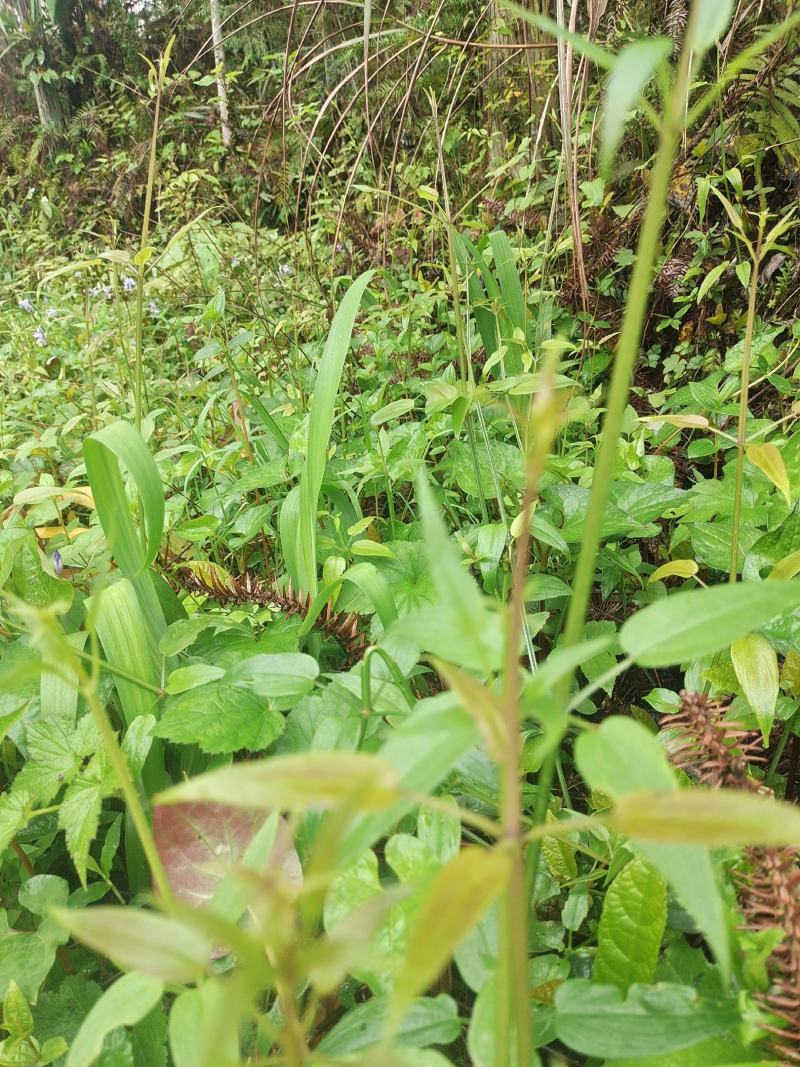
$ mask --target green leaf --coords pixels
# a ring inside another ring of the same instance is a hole
[[[664,38],[639,39],[624,46],[616,58],[605,89],[600,130],[601,145],[600,156],[600,167],[602,172],[607,174],[618,146],[622,138],[626,116],[638,100],[644,88],[659,66],[670,55],[673,45],[671,40]]]
[[[311,405],[306,460],[303,468],[295,510],[289,514],[285,523],[281,513],[280,533],[286,559],[293,561],[297,573],[290,573],[300,591],[314,595],[317,591],[316,535],[318,502],[327,460],[327,455],[333,424],[336,399],[355,320],[364,292],[374,272],[368,270],[351,285],[335,314],[322,355]],[[291,541],[291,549],[287,550],[287,541]]]
[[[473,668],[487,674],[495,667],[493,652],[485,646],[485,635],[491,628],[491,617],[487,603],[474,581],[466,571],[448,535],[430,490],[424,478],[421,474],[417,482],[417,494],[434,583],[440,603],[447,611],[454,637],[469,643],[476,656]]]
[[[707,1038],[734,1031],[740,1020],[735,1003],[704,1001],[693,987],[661,982],[653,986],[633,985],[625,999],[615,986],[601,985],[582,979],[573,979],[561,984],[555,995],[557,1037],[573,1051],[594,1057],[618,1056],[623,1057],[655,1055],[687,1047]]]
[[[440,993],[437,997],[419,998],[412,1003],[399,1029],[394,1036],[395,1044],[422,1049],[432,1045],[446,1045],[457,1039],[461,1031],[457,1005],[451,997]],[[347,1012],[325,1036],[316,1048],[321,1055],[337,1057],[376,1045],[384,1033],[389,1004],[388,997],[374,997]]]
[[[28,1038],[33,1031],[33,1017],[27,1000],[15,982],[10,981],[3,1000],[2,1013],[2,1020],[3,1028],[14,1038]]]
[[[169,1018],[169,1044],[175,1067],[212,1067],[212,1061],[235,1064],[239,1058],[238,1019],[241,1012],[241,996],[236,983],[223,983],[218,980],[208,980],[198,988],[182,992],[173,1003]]]
[[[698,290],[696,301],[698,306],[703,299],[730,265],[730,261],[726,260],[718,264],[704,276]]]
[[[627,864],[614,880],[606,895],[598,930],[598,946],[593,974],[594,982],[616,985],[624,994],[633,983],[650,981],[654,974],[666,922],[666,888],[663,880],[656,870],[637,856]]]
[[[651,795],[666,799],[677,795],[677,785],[663,748],[655,736],[636,720],[613,716],[605,720],[595,732],[581,734],[576,741],[575,756],[579,770],[591,789],[622,802],[630,795],[645,791],[656,791]],[[723,972],[727,974],[730,967],[730,951],[727,916],[712,862],[707,849],[691,843],[660,844],[652,841],[636,840],[635,849],[660,872],[685,910],[689,912],[706,936]]]
[[[67,788],[58,813],[59,827],[65,831],[66,843],[82,885],[86,886],[86,868],[90,845],[96,836],[103,798],[115,790],[115,778],[109,767],[105,752],[101,749],[91,759],[88,765],[80,771]]]
[[[734,6],[733,0],[694,0],[693,8],[690,18],[691,37],[685,42],[684,47],[693,49],[699,59],[722,36],[730,21]]]
[[[504,718],[504,711],[500,697],[490,689],[465,672],[438,659],[433,659],[433,664],[437,671],[448,686],[458,697],[464,710],[473,718],[485,744],[487,753],[496,762],[501,763],[507,748],[507,731]]]
[[[800,845],[800,813],[795,806],[762,795],[721,788],[714,790],[679,790],[666,794],[660,792],[642,791],[627,794],[616,801],[607,822],[619,832],[640,840],[675,843],[698,843],[710,847],[757,845],[782,847]]]
[[[577,877],[577,866],[574,847],[563,837],[542,837],[541,849],[551,875],[561,884],[568,883]],[[559,821],[553,813],[548,810],[546,818],[547,823],[555,823]]]
[[[165,689],[166,694],[175,695],[219,679],[226,674],[224,669],[205,663],[194,663],[187,666],[178,668],[170,673]]]
[[[213,771],[171,788],[156,799],[159,804],[182,803],[190,801],[209,801],[250,808],[298,811],[314,808],[328,809],[351,804],[361,808],[381,808],[396,799],[397,783],[395,773],[385,760],[371,754],[336,752],[281,756],[243,763]]]
[[[719,651],[778,616],[795,609],[800,601],[800,582],[769,581],[730,584],[678,593],[652,603],[628,619],[621,629],[619,637],[621,648],[641,666],[660,667],[691,661]]]
[[[747,449],[747,458],[777,487],[784,497],[788,506],[792,505],[792,497],[789,479],[785,464],[780,450],[772,442],[762,444],[750,444]]]
[[[36,542],[32,538],[23,542],[15,555],[12,568],[14,590],[19,597],[27,603],[37,608],[49,608],[57,605],[58,613],[64,613],[69,609],[73,598],[73,590],[70,583],[57,577],[45,570]]]
[[[436,979],[458,945],[467,935],[505,885],[508,877],[510,862],[508,854],[496,848],[491,850],[474,847],[464,849],[440,870],[427,890],[414,919],[405,956],[396,979],[392,1000],[392,1020],[400,1022],[416,996]]]
[[[107,663],[125,673],[113,675],[115,687],[119,697],[126,723],[131,723],[136,717],[152,712],[157,698],[155,694],[125,677],[127,675],[145,682],[148,686],[159,688],[161,681],[161,659],[157,649],[157,639],[147,620],[137,589],[132,581],[127,579],[108,586],[88,601],[89,610],[94,614],[95,626]],[[150,585],[150,578],[146,574],[145,579]]]
[[[211,956],[212,945],[192,927],[181,921],[132,907],[112,907],[102,906],[80,909],[53,909],[52,915],[76,938],[109,958],[122,969],[129,969],[168,982],[195,982],[204,972]]]
[[[105,1037],[113,1030],[121,1026],[132,1026],[145,1016],[159,1002],[163,992],[163,982],[143,974],[131,973],[122,976],[111,985],[89,1011],[80,1028],[69,1052],[66,1067],[91,1067],[101,1054]]]
[[[319,664],[311,656],[299,653],[276,653],[257,655],[241,661],[228,669],[225,675],[224,684],[249,691],[259,696],[274,699],[288,699],[290,706],[312,690],[319,673]]]
[[[750,706],[755,714],[765,746],[768,743],[774,721],[776,705],[779,693],[779,673],[777,655],[775,650],[766,638],[758,634],[751,634],[734,642],[731,647],[731,658],[737,679]]]
[[[219,681],[215,681],[166,698],[161,718],[153,730],[154,735],[183,744],[198,744],[204,752],[212,754],[230,753],[242,749],[257,751],[267,748],[283,731],[286,722],[279,712],[269,708],[263,699],[255,694]]]
[[[33,793],[25,789],[15,788],[14,792],[0,795],[0,855],[8,847],[15,836],[27,823],[29,816],[29,811],[33,805],[35,798]]]

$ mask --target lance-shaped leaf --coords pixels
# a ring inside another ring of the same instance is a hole
[[[433,665],[447,685],[459,698],[463,707],[475,721],[488,753],[494,761],[499,763],[503,760],[507,745],[507,732],[500,698],[486,686],[464,671],[441,660],[433,659]]]
[[[121,976],[108,988],[90,1010],[83,1021],[70,1049],[66,1067],[88,1067],[96,1061],[102,1052],[104,1039],[111,1031],[123,1026],[132,1026],[144,1018],[160,1000],[163,990],[163,981],[136,972]]]
[[[782,455],[777,446],[771,443],[751,444],[747,449],[747,457],[779,490],[785,498],[787,505],[791,506],[792,500],[789,478]]]
[[[765,746],[768,742],[775,715],[776,705],[779,693],[779,671],[776,651],[765,637],[758,634],[751,634],[733,643],[731,647],[731,658],[736,677],[749,704],[755,714]]]

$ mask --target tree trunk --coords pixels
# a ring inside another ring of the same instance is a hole
[[[37,79],[33,84],[34,94],[41,124],[44,129],[51,133],[62,134],[66,128],[68,113],[68,100],[63,102],[56,87],[50,83]]]
[[[215,64],[217,68],[217,82],[218,102],[222,140],[223,144],[227,147],[231,146],[232,138],[228,107],[227,90],[225,82],[225,56],[223,42],[219,0],[209,0]]]

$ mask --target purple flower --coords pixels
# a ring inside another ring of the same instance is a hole
[[[45,347],[47,344],[47,336],[41,325],[36,328],[33,334],[35,340],[41,347]]]
[[[125,292],[133,292],[136,288],[136,280],[132,277],[125,275],[122,278],[122,287]]]
[[[148,307],[149,312],[152,318],[157,318],[160,313],[160,309],[158,304],[154,301],[150,301]]]
[[[286,276],[293,274],[293,269],[291,265],[287,263],[283,263],[278,267],[279,274]]]
[[[230,265],[233,270],[239,267],[241,263],[240,257],[233,257],[231,260]]]
[[[47,309],[46,314],[47,319],[52,320],[58,317],[58,311],[54,308],[51,307]]]
[[[24,311],[29,313],[33,312],[33,304],[29,299],[25,298],[18,301],[18,305],[20,309]]]
[[[54,572],[56,576],[61,576],[63,572],[63,562],[59,551],[55,549],[52,559]]]

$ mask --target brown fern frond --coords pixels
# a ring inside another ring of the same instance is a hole
[[[665,33],[673,40],[673,54],[678,52],[681,47],[688,19],[688,8],[685,0],[668,0],[668,6],[665,18]]]
[[[250,603],[265,607],[276,608],[288,615],[306,615],[310,607],[312,598],[293,590],[291,579],[283,590],[276,578],[271,581],[262,579],[248,571],[236,577],[216,567],[194,568],[185,564],[181,569],[182,583],[189,591],[203,594],[211,597],[220,604],[235,604]],[[336,640],[342,646],[350,661],[355,661],[362,655],[366,647],[366,635],[360,627],[359,617],[355,614],[334,611],[330,601],[313,622],[313,628]]]
[[[749,772],[750,764],[763,762],[763,752],[757,733],[742,729],[740,724],[723,718],[728,707],[697,693],[683,690],[681,694],[681,706],[679,711],[662,717],[661,730],[676,731],[667,741],[667,750],[671,761],[702,784],[713,788],[726,787],[760,791],[761,785]]]

